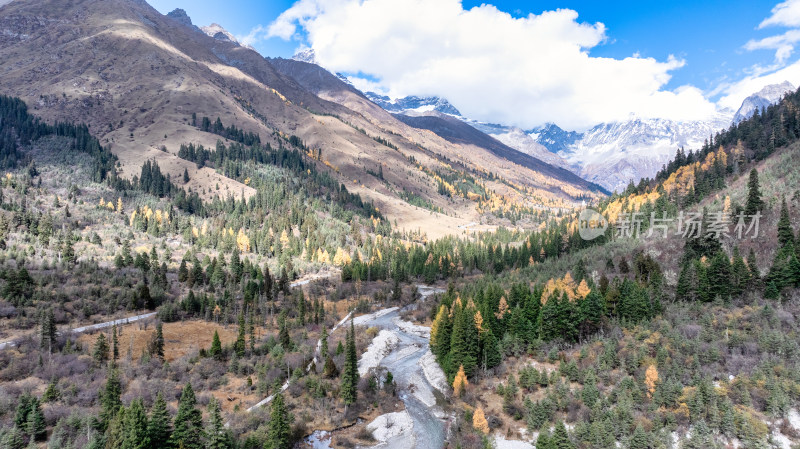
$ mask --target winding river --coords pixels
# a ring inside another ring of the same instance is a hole
[[[396,384],[398,397],[404,402],[405,409],[411,421],[411,428],[389,438],[374,447],[393,449],[398,448],[439,449],[443,447],[446,436],[447,415],[436,403],[434,390],[447,391],[447,382],[429,349],[429,328],[416,325],[401,319],[400,315],[403,311],[415,308],[415,303],[400,309],[396,307],[380,310],[372,314],[356,317],[353,322],[357,326],[375,327],[391,332],[394,336],[377,365],[385,368],[392,373]],[[315,431],[305,442],[317,449],[329,447],[330,436],[327,432]],[[431,295],[443,292],[441,289],[418,285],[422,301],[427,300]]]

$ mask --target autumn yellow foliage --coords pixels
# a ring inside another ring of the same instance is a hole
[[[453,382],[454,395],[459,398],[463,392],[469,384],[469,383],[466,377],[463,365],[461,365],[457,373]]]
[[[489,428],[488,422],[485,416],[483,409],[479,407],[474,410],[473,416],[473,428],[483,433],[484,434],[488,434],[490,429]]]
[[[435,346],[437,342],[438,336],[440,329],[449,313],[445,305],[441,305],[433,322],[432,323],[430,333],[430,343],[431,347]]]
[[[659,375],[657,370],[654,365],[650,365],[647,369],[645,375],[645,384],[647,388],[648,392],[648,397],[652,397],[652,395],[655,391],[656,384],[659,379]]]

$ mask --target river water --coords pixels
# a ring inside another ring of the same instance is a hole
[[[355,326],[378,327],[392,333],[398,338],[378,364],[392,373],[396,384],[398,397],[402,400],[412,423],[411,430],[392,437],[374,447],[393,449],[442,449],[445,440],[447,415],[436,403],[434,390],[447,391],[447,382],[429,349],[429,328],[404,321],[399,317],[402,311],[417,306],[412,304],[403,309],[393,308],[383,309],[371,314],[354,318]],[[316,449],[329,448],[330,433],[316,430],[305,442]],[[423,302],[434,294],[443,292],[443,290],[420,285],[419,290]]]

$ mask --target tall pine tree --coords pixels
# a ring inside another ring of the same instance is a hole
[[[745,215],[753,215],[764,209],[764,202],[761,195],[757,169],[753,168],[750,172],[748,186],[748,195],[744,211]]]
[[[346,340],[345,359],[343,372],[341,378],[341,394],[345,404],[348,405],[355,403],[357,396],[357,386],[359,378],[357,363],[357,358],[354,331],[354,325],[351,318],[350,329],[347,334]]]
[[[269,425],[268,430],[267,441],[265,449],[291,449],[292,445],[291,436],[291,424],[292,418],[287,409],[282,394],[278,392],[272,401]]]
[[[203,428],[202,415],[201,411],[196,408],[196,399],[191,384],[187,383],[183,390],[179,401],[178,408],[174,423],[174,429],[171,435],[171,444],[175,447],[182,447],[185,449],[203,449]]]
[[[147,428],[147,436],[152,448],[166,448],[168,447],[172,430],[171,422],[171,418],[168,411],[167,404],[162,394],[159,392],[153,405]]]

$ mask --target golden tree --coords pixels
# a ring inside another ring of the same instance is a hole
[[[465,373],[463,365],[461,365],[457,373],[453,382],[454,396],[460,397],[463,392],[469,384]]]
[[[508,311],[509,307],[506,300],[504,296],[500,298],[500,301],[498,307],[498,312],[495,314],[498,319],[503,319],[503,318]]]
[[[655,366],[651,364],[647,369],[645,375],[645,384],[647,388],[648,392],[648,397],[652,397],[652,395],[655,391],[656,384],[659,379],[659,375],[657,370]]]
[[[489,428],[488,422],[485,416],[484,412],[481,407],[477,407],[473,414],[473,428],[483,433],[484,434],[488,434],[490,429]]]
[[[590,292],[591,290],[585,280],[581,280],[581,281],[577,288],[576,293],[577,296],[582,299],[586,297]]]
[[[237,234],[236,241],[238,247],[241,253],[250,252],[250,239],[241,227]]]
[[[446,305],[441,305],[433,322],[432,323],[430,333],[430,346],[435,347],[439,333],[444,322],[448,315],[448,311]]]
[[[480,311],[476,311],[474,318],[476,329],[477,329],[479,334],[481,334],[484,332],[483,325],[483,319]]]

